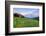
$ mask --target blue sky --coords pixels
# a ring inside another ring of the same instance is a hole
[[[32,18],[40,16],[39,15],[39,9],[37,8],[38,9],[32,8],[14,8],[13,11],[13,13],[19,13],[25,16],[25,17]]]

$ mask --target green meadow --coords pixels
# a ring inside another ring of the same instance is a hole
[[[39,21],[35,19],[27,18],[15,17],[14,16],[13,23],[13,27],[16,28],[28,27],[38,27],[39,25]]]

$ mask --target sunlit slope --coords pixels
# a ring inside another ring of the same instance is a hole
[[[39,25],[39,21],[35,19],[26,18],[14,17],[13,22],[13,26],[14,28],[25,27],[38,27]]]

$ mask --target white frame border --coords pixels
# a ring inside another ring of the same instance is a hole
[[[28,6],[24,5],[26,6],[20,5],[10,5],[10,33],[13,32],[20,32],[31,31],[42,31],[42,26],[43,28],[42,23],[42,14],[43,16],[42,11],[42,6],[34,6],[30,5],[32,6]],[[39,27],[31,27],[19,28],[13,28],[13,8],[39,8],[40,9],[39,12],[39,18],[40,16],[39,21],[40,19],[39,23]]]

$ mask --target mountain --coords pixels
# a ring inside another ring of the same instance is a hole
[[[18,12],[14,13],[14,16],[18,15],[16,16],[22,16],[26,18],[36,18],[40,16],[37,14],[25,13],[16,13]]]
[[[26,14],[25,17],[30,18],[35,18],[39,17],[39,15],[33,14]]]
[[[16,17],[24,17],[22,14],[16,13],[13,15]]]

